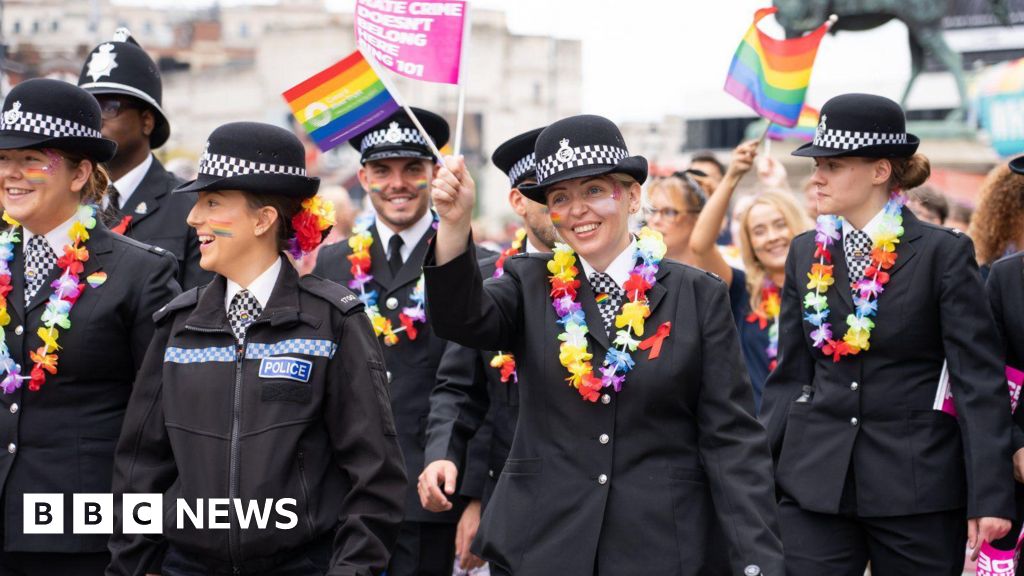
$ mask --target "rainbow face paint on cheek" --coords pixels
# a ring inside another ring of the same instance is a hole
[[[379,194],[384,190],[384,186],[378,183],[371,182],[369,185],[369,191],[374,194]]]
[[[31,185],[41,185],[45,183],[56,167],[60,166],[63,161],[63,157],[52,149],[44,149],[43,151],[48,159],[48,163],[40,168],[26,168],[24,171],[25,178]]]
[[[219,237],[232,238],[233,234],[232,222],[223,220],[209,219],[208,221],[211,227],[211,229],[214,235]]]
[[[414,184],[415,188],[418,192],[422,192],[427,190],[429,186],[429,182],[426,178],[422,178],[415,181]]]
[[[558,212],[548,209],[551,221],[553,226],[558,227],[562,227],[564,220],[563,216]]]

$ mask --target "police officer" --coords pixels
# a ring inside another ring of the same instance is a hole
[[[508,259],[502,276],[484,283],[468,248],[475,188],[461,161],[448,158],[431,190],[441,221],[425,267],[428,300],[438,332],[462,344],[510,351],[515,354],[520,396],[519,418],[511,451],[481,524],[478,549],[497,574],[537,575],[702,574],[712,517],[716,516],[729,539],[732,572],[753,576],[784,573],[781,545],[777,534],[770,459],[763,430],[752,416],[752,394],[739,349],[724,282],[704,272],[662,258],[665,247],[656,231],[642,230],[638,238],[629,234],[629,217],[640,209],[640,185],[647,177],[647,160],[629,154],[618,128],[604,117],[585,115],[561,119],[543,130],[535,142],[538,184],[519,188],[533,201],[545,204],[564,244],[557,244],[552,254],[524,254]],[[418,478],[421,500],[431,509],[447,508],[459,470],[452,460],[433,461]]]
[[[1024,369],[1024,339],[1019,328],[1024,320],[1024,299],[1020,298],[1024,291],[1024,252],[1017,252],[993,263],[987,279],[986,287],[995,322],[1001,338],[1002,348],[1007,365],[1018,370]],[[1014,549],[1018,543],[1017,539],[1024,519],[1024,409],[1019,407],[1019,398],[1017,408],[1013,413],[1013,424],[1011,431],[1017,512],[1016,521],[1006,537],[995,544],[997,548],[1005,550]],[[1024,175],[1024,157],[1018,157],[1009,163],[1010,169],[1015,173]],[[1024,574],[1024,563],[1018,561],[1016,575]]]
[[[814,140],[793,153],[816,162],[810,183],[816,190],[819,215],[816,230],[794,237],[787,260],[779,326],[779,364],[766,382],[762,414],[776,461],[776,479],[781,497],[779,512],[788,573],[792,576],[828,574],[860,576],[869,560],[874,576],[913,574],[960,575],[963,569],[965,541],[973,548],[1006,535],[1014,512],[1006,384],[991,309],[978,295],[984,292],[970,239],[958,232],[919,221],[904,205],[903,191],[920,186],[931,173],[927,158],[917,152],[919,138],[907,132],[903,109],[890,99],[870,94],[842,94],[824,103]],[[933,408],[944,360],[948,365],[956,416]]]
[[[406,479],[393,423],[381,350],[358,298],[347,289],[311,275],[301,278],[282,252],[298,257],[319,245],[333,221],[333,213],[315,196],[320,180],[306,176],[303,146],[291,132],[262,123],[240,122],[220,126],[210,136],[195,179],[177,190],[200,195],[188,218],[202,242],[201,265],[217,274],[209,285],[187,291],[156,314],[157,330],[137,381],[118,448],[115,472],[116,493],[170,493],[190,503],[217,498],[238,499],[242,506],[274,507],[266,528],[250,525],[232,506],[227,531],[165,525],[164,537],[116,533],[109,544],[114,556],[107,574],[130,575],[146,571],[171,576],[201,576],[209,574],[260,575],[376,574],[384,570],[402,518]],[[291,523],[279,510],[286,498],[294,518]]]
[[[438,385],[431,394],[431,411],[427,437],[426,462],[455,457],[462,463],[461,453],[466,450],[466,472],[462,481],[461,496],[472,498],[461,518],[456,538],[456,549],[462,568],[471,568],[483,562],[468,550],[479,525],[481,508],[485,508],[507,459],[514,435],[518,413],[518,394],[513,354],[503,351],[479,351],[449,341],[438,371]],[[492,155],[492,162],[508,176],[510,182],[509,201],[513,209],[522,219],[524,226],[517,232],[512,246],[500,255],[483,259],[480,264],[483,277],[501,276],[507,259],[516,254],[550,252],[557,236],[544,206],[525,197],[517,188],[522,185],[535,184],[534,144],[540,128],[516,136],[500,145]],[[486,417],[467,447],[466,440],[470,430],[464,423],[473,419],[474,410],[464,410],[463,403],[470,399],[485,406]],[[486,381],[486,388],[475,385]]]
[[[81,72],[78,85],[98,98],[102,111],[104,136],[118,142],[117,152],[106,164],[112,180],[104,213],[105,221],[113,230],[146,243],[162,247],[176,256],[179,264],[178,280],[184,289],[206,283],[213,276],[199,268],[199,245],[194,230],[186,224],[185,219],[195,198],[189,195],[170,195],[171,191],[182,182],[166,169],[151,151],[165,145],[170,133],[169,123],[161,107],[162,83],[158,67],[125,28],[119,28],[111,42],[105,42],[93,48]]]
[[[322,247],[313,273],[350,287],[365,300],[381,340],[389,373],[393,409],[407,472],[414,478],[422,468],[429,399],[446,342],[433,335],[432,323],[425,313],[421,276],[424,255],[435,233],[434,214],[429,208],[429,182],[434,176],[436,158],[404,110],[400,110],[349,142],[361,155],[360,183],[367,192],[376,216],[371,223],[359,226],[350,241]],[[406,492],[406,517],[388,572],[389,576],[451,575],[456,525],[462,511],[462,505],[439,515],[420,508],[414,484]],[[429,111],[412,108],[436,146],[442,147],[449,138],[449,126],[443,118]]]
[[[105,536],[73,533],[72,493],[110,493],[114,450],[134,380],[154,330],[152,314],[179,293],[174,258],[161,248],[147,246],[109,231],[99,220],[96,206],[107,189],[107,176],[100,163],[111,159],[117,144],[101,136],[100,108],[93,97],[76,86],[52,79],[34,79],[15,86],[4,101],[0,134],[0,197],[8,224],[17,222],[0,236],[0,441],[6,447],[0,458],[0,487],[2,495],[0,574],[34,575],[100,575],[109,560]],[[64,494],[64,523],[57,534],[24,534],[23,521],[32,519],[36,510],[22,508],[25,493]]]

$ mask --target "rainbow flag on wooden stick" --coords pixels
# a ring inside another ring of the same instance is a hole
[[[323,152],[349,140],[384,119],[398,109],[399,105],[389,92],[381,79],[359,51],[355,51],[344,59],[284,92],[283,97],[288,103],[294,116]]]
[[[754,111],[771,122],[788,127],[796,125],[800,115],[818,47],[831,22],[826,22],[814,31],[800,38],[781,40],[773,38],[758,30],[757,23],[765,17],[776,12],[776,7],[759,9],[754,16],[754,21],[741,42],[734,56],[725,85],[725,91],[751,107]]]
[[[799,140],[808,142],[813,141],[818,123],[820,112],[816,109],[805,104],[801,110],[797,124],[791,128],[772,123],[768,129],[767,134],[767,138],[778,141],[789,139]]]

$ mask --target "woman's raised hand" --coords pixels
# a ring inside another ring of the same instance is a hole
[[[437,172],[432,184],[431,194],[435,209],[442,222],[456,228],[464,228],[468,231],[472,218],[472,212],[475,200],[475,183],[466,168],[464,158],[460,156],[447,156]]]
[[[757,154],[757,149],[760,144],[760,140],[751,140],[742,143],[735,148],[732,153],[728,169],[728,174],[734,176],[737,180],[750,171],[752,167]]]

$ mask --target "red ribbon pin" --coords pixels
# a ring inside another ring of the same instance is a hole
[[[659,357],[663,341],[669,336],[671,328],[671,322],[667,321],[659,326],[655,334],[644,340],[638,345],[641,350],[650,350],[648,357],[649,360],[653,360]]]
[[[122,220],[110,230],[119,235],[124,235],[126,232],[128,227],[132,220],[132,215],[127,215],[122,218]]]

